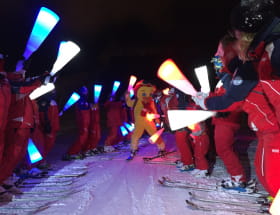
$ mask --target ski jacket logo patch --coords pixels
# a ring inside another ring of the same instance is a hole
[[[239,76],[235,76],[237,77],[234,77],[233,82],[232,80],[233,85],[238,86],[242,84],[243,83],[243,79]]]
[[[280,151],[279,149],[272,149],[272,153],[279,153]]]

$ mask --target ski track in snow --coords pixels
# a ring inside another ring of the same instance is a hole
[[[68,163],[64,161],[56,161],[56,165],[59,169],[55,172],[60,173],[69,171],[69,167],[77,167],[88,166],[88,173],[84,176],[75,178],[76,182],[68,187],[59,186],[47,188],[39,188],[35,186],[28,190],[43,190],[60,189],[71,189],[72,186],[82,191],[70,195],[53,203],[49,208],[34,214],[47,215],[172,215],[176,214],[201,215],[234,215],[234,213],[220,211],[208,212],[199,211],[188,208],[185,202],[188,196],[188,189],[174,188],[170,188],[159,185],[158,181],[163,175],[173,179],[187,181],[191,183],[206,184],[210,180],[214,183],[228,176],[222,162],[218,158],[213,173],[214,177],[209,179],[201,178],[196,178],[185,172],[181,172],[173,165],[151,164],[144,164],[142,157],[155,155],[157,151],[156,145],[149,145],[145,139],[141,139],[141,147],[137,156],[131,161],[125,161],[130,152],[110,153],[89,157],[83,160],[78,160]],[[176,149],[174,137],[171,133],[165,133],[163,136],[166,142],[167,148],[170,150]],[[255,148],[254,144],[249,150],[249,155],[253,156]],[[11,211],[16,214],[27,214],[20,210]],[[223,193],[216,193],[216,195],[224,198],[228,197]],[[41,202],[29,201],[29,205],[39,204]],[[212,195],[205,191],[204,195]],[[6,205],[16,205],[13,202]],[[173,153],[171,156],[176,157]]]

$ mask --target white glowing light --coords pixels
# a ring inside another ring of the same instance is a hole
[[[134,96],[134,92],[133,87],[137,80],[137,77],[132,75],[131,74],[128,87],[128,91],[130,95],[130,97],[133,97]]]
[[[217,83],[215,88],[217,89],[223,86],[223,82],[220,80],[219,79],[218,83]]]
[[[168,59],[162,63],[158,70],[157,75],[158,77],[169,84],[178,89],[186,94],[194,96],[198,93],[197,92],[193,86],[188,79],[187,79],[176,65],[172,59]]]
[[[195,73],[200,84],[201,88],[201,92],[208,93],[210,92],[210,86],[209,82],[207,66],[203,66],[195,68]]]
[[[34,90],[29,96],[31,100],[34,100],[43,95],[55,89],[55,85],[53,83],[49,83],[45,85],[42,85]]]
[[[213,111],[195,110],[168,110],[167,113],[170,126],[170,127],[172,131],[186,127],[191,126],[196,123],[203,121],[215,115],[217,113]]]
[[[80,52],[80,47],[73,42],[69,41],[62,41],[60,44],[57,58],[50,73],[50,75],[54,75],[60,70],[74,57]]]

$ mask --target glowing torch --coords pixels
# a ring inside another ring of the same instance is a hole
[[[198,80],[200,84],[201,88],[201,92],[208,93],[210,92],[210,86],[209,82],[207,66],[203,66],[195,68],[195,73]]]
[[[279,189],[270,207],[269,211],[272,215],[276,215],[280,214],[280,189]]]
[[[94,85],[94,102],[95,104],[98,103],[101,93],[102,89],[102,85],[96,85],[98,84]]]
[[[73,92],[69,99],[67,100],[66,104],[65,104],[63,109],[59,114],[60,117],[63,113],[64,112],[77,102],[80,98],[80,95],[78,94],[79,93]]]
[[[133,123],[130,124],[126,122],[124,122],[124,125],[130,133],[131,132],[133,131],[135,127]]]
[[[158,139],[162,134],[164,130],[164,128],[162,128],[159,130],[148,139],[149,143],[154,144],[155,144]]]
[[[164,95],[168,95],[169,93],[170,88],[166,88],[162,90],[162,92]]]
[[[111,97],[114,97],[116,93],[116,92],[118,89],[120,85],[120,82],[118,81],[114,81],[113,88],[111,93]]]
[[[217,113],[213,111],[195,110],[168,110],[167,113],[170,127],[172,131],[180,129],[186,127],[190,126],[190,127],[197,123],[205,120],[215,115]]]
[[[55,89],[55,85],[53,83],[49,83],[45,85],[42,85],[34,90],[32,92],[29,96],[31,100],[34,100],[43,95],[49,92],[50,92]]]
[[[124,126],[120,126],[120,131],[121,129],[122,136],[126,136],[128,133],[128,132]]]
[[[57,72],[63,68],[68,62],[80,52],[80,49],[78,45],[71,41],[61,41],[60,44],[58,52],[57,58],[50,73],[50,75],[54,76]]]
[[[154,120],[155,119],[160,118],[160,115],[159,114],[147,113],[146,116],[147,120],[150,121]]]
[[[41,7],[36,19],[32,30],[30,35],[23,55],[26,61],[31,55],[32,55],[32,53],[36,51],[50,33],[60,19],[58,15],[49,9],[44,7]],[[17,71],[18,71],[23,68],[19,67],[23,65],[17,65],[16,70]]]
[[[190,95],[195,96],[197,92],[193,86],[176,65],[172,59],[168,59],[162,63],[158,70],[157,75],[158,77],[169,84],[178,89],[186,94]]]
[[[137,77],[132,75],[131,74],[128,87],[128,91],[130,94],[130,96],[131,98],[134,94],[133,87],[137,80]]]
[[[39,151],[33,142],[32,139],[29,138],[28,143],[28,147],[27,149],[30,161],[32,164],[37,162],[43,159],[43,158],[40,153]]]

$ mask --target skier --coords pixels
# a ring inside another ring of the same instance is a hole
[[[234,143],[234,136],[240,127],[242,109],[238,106],[235,110],[226,112],[218,112],[216,116],[212,118],[212,123],[214,126],[214,138],[216,151],[218,155],[222,160],[228,172],[232,178],[240,178],[239,181],[241,181],[245,184],[247,180],[245,172],[243,167],[238,156],[234,151],[233,147]],[[223,95],[226,91],[228,87],[228,81],[232,79],[232,74],[228,68],[227,65],[230,67],[230,63],[233,58],[237,56],[237,43],[236,39],[232,36],[227,34],[221,40],[218,46],[218,49],[213,59],[212,60],[217,76],[221,81],[217,83],[224,83],[220,86],[217,86],[215,90],[214,95]]]
[[[8,183],[8,178],[12,175],[13,171],[19,163],[21,161],[22,161],[26,153],[28,140],[30,138],[32,129],[34,128],[34,120],[33,115],[34,113],[32,101],[30,100],[29,95],[31,92],[45,82],[45,80],[48,75],[46,74],[42,75],[39,79],[32,80],[28,82],[25,80],[25,76],[26,70],[23,69],[19,71],[11,72],[7,73],[11,86],[12,94],[11,99],[11,103],[9,108],[8,119],[6,129],[6,135],[5,140],[6,142],[3,157],[4,162],[2,162],[0,167],[1,171],[0,178],[0,184],[5,187],[8,191],[16,193],[22,192],[12,184]]]
[[[279,113],[278,104],[274,101],[278,99],[279,87],[279,74],[280,69],[278,60],[279,58],[279,34],[278,28],[280,20],[273,15],[273,1],[265,1],[254,5],[250,3],[246,4],[241,4],[233,10],[231,19],[235,34],[240,44],[240,52],[239,56],[245,63],[241,63],[235,68],[236,72],[232,82],[232,90],[222,97],[217,97],[209,98],[205,100],[206,96],[195,97],[194,100],[205,109],[214,110],[218,108],[222,109],[226,108],[235,102],[245,100],[243,106],[244,111],[248,113],[250,126],[257,131],[257,135],[259,141],[255,159],[256,173],[259,180],[271,196],[275,196],[280,187],[280,172],[277,167],[279,160],[279,121],[276,113]],[[256,78],[256,70],[259,74]],[[221,105],[217,106],[219,100]]]
[[[5,63],[4,54],[0,54],[0,120],[0,166],[3,166],[2,165],[5,161],[6,160],[2,159],[4,154],[4,150],[6,146],[5,136],[5,132],[8,116],[8,112],[11,100],[11,92],[10,85],[7,78],[7,74],[5,71],[4,67]],[[11,193],[7,192],[7,191],[4,187],[0,186],[0,200],[3,201],[11,201],[13,197]]]
[[[86,152],[86,156],[91,156],[97,154],[101,153],[100,152],[97,148],[99,141],[101,137],[100,115],[100,113],[99,104],[97,103],[95,104],[91,104],[90,107],[90,119],[89,132],[89,136],[86,144],[84,150]]]
[[[90,105],[88,101],[88,90],[86,86],[82,86],[79,90],[80,99],[79,100],[75,105],[76,115],[76,119],[79,132],[76,140],[68,150],[67,154],[63,156],[62,160],[82,159],[84,158],[83,151],[87,143],[89,135],[90,117]]]
[[[44,159],[44,160],[40,165],[39,163],[38,168],[42,169],[46,169],[50,168],[50,164],[48,164],[46,160],[47,156],[55,144],[56,136],[57,131],[60,129],[59,117],[58,108],[57,104],[54,98],[55,98],[55,91],[51,92],[46,94],[40,97],[37,102],[38,106],[39,114],[39,124],[38,128],[39,128],[43,136],[43,151],[42,155]]]
[[[195,124],[192,128],[183,128],[175,131],[176,144],[181,156],[180,160],[176,161],[176,165],[181,172],[187,171],[196,177],[204,177],[208,175],[208,170],[209,166],[206,157],[209,147],[209,139],[206,127],[205,122]],[[174,88],[170,88],[168,95],[161,100],[161,105],[163,112],[166,117],[166,122],[169,127],[169,124],[167,110],[178,110],[176,109],[185,110],[196,109],[195,105],[191,101],[186,95],[179,91]]]
[[[106,137],[104,145],[104,151],[107,152],[111,152],[117,150],[113,147],[122,139],[121,137],[120,130],[120,126],[124,124],[125,118],[123,110],[123,105],[121,101],[117,101],[115,97],[111,97],[105,102],[104,106],[106,111],[106,124],[108,131],[107,137]]]

